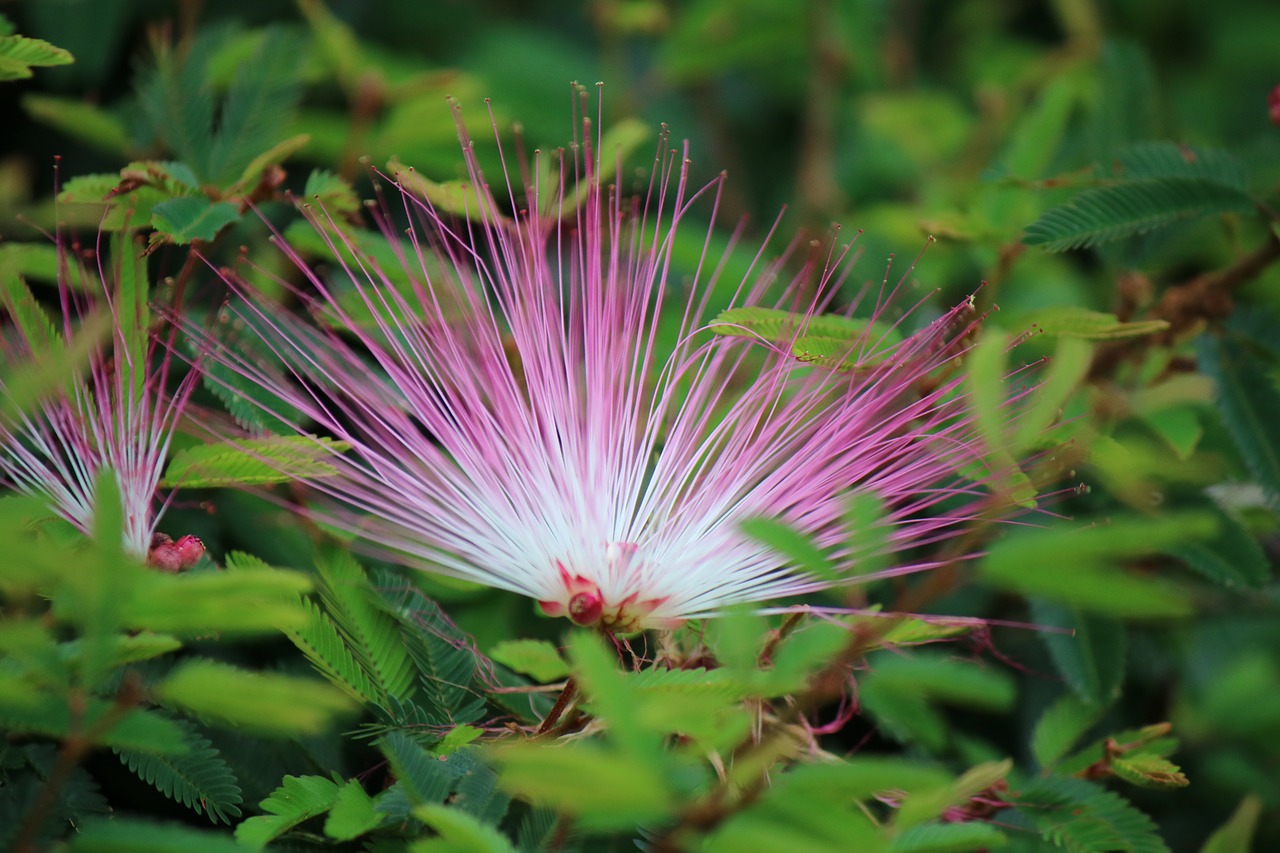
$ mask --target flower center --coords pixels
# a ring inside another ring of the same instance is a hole
[[[666,597],[641,598],[643,590],[637,590],[619,601],[608,601],[596,581],[579,574],[571,573],[561,561],[555,562],[564,589],[559,597],[538,602],[548,616],[567,616],[574,624],[585,627],[600,627],[606,630],[627,632],[649,627],[675,627],[683,620],[661,617],[654,620],[651,613],[666,601]],[[606,549],[605,559],[611,576],[621,577],[624,583],[628,578],[627,572],[637,547],[628,543],[610,543]]]

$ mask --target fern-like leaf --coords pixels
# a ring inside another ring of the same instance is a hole
[[[1224,151],[1162,141],[1136,144],[1121,151],[1116,159],[1117,176],[1129,180],[1161,178],[1183,178],[1202,179],[1243,191],[1248,188],[1248,173],[1243,163],[1236,157]]]
[[[334,623],[314,602],[306,601],[302,604],[309,617],[302,628],[286,632],[290,640],[299,648],[318,671],[334,684],[361,701],[378,704],[386,702],[387,698],[371,679]]]
[[[288,121],[300,98],[299,73],[303,44],[297,36],[280,29],[273,29],[266,32],[250,60],[240,65],[223,106],[220,124],[210,153],[208,179],[220,185],[237,178],[254,157],[277,141],[280,130]]]
[[[1249,471],[1274,501],[1280,501],[1280,397],[1262,365],[1236,340],[1206,334],[1199,339],[1198,354],[1202,370],[1216,381],[1218,410],[1226,427]]]
[[[1048,210],[1026,230],[1023,242],[1053,252],[1090,247],[1150,231],[1182,221],[1211,215],[1252,210],[1255,203],[1250,195],[1234,187],[1199,178],[1156,178],[1119,183],[1087,190],[1065,205]]]
[[[415,669],[398,621],[371,586],[361,566],[346,552],[331,552],[317,563],[322,580],[320,594],[326,612],[375,691],[378,703],[385,706],[388,697],[406,700],[413,696]]]
[[[334,781],[318,776],[285,776],[280,787],[258,805],[268,814],[249,818],[238,825],[235,831],[235,840],[261,850],[266,844],[304,821],[328,811],[337,800],[340,789]]]
[[[393,574],[379,574],[378,585],[385,601],[405,626],[403,641],[419,675],[419,704],[432,718],[436,725],[454,725],[479,719],[484,709],[484,699],[472,688],[480,669],[480,659],[469,638],[451,622],[434,602]]]
[[[1019,809],[1032,820],[1044,839],[1072,853],[1111,853],[1116,850],[1131,853],[1170,853],[1157,833],[1152,821],[1123,798],[1087,781],[1062,777],[1050,777],[1037,780],[1026,787],[1015,800]]]
[[[154,67],[143,79],[139,88],[139,98],[142,110],[155,137],[164,141],[177,159],[189,165],[202,179],[207,177],[213,137],[215,108],[213,92],[207,74],[209,59],[226,34],[226,29],[205,32],[194,40],[181,56],[169,45],[161,43],[157,48]]]
[[[205,813],[213,823],[231,823],[232,818],[241,815],[242,794],[234,774],[219,752],[189,721],[174,720],[185,731],[186,753],[159,755],[120,749],[115,750],[121,761],[143,781],[154,787],[166,797],[182,804],[198,813]]]
[[[65,65],[74,62],[72,54],[66,50],[55,46],[45,41],[17,35],[4,35],[0,40],[0,80],[14,80],[30,78],[33,74],[32,67]]]

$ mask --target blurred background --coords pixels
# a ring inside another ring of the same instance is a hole
[[[1001,307],[1000,324],[1015,330],[1049,306],[1084,306],[1136,318],[1168,289],[1227,265],[1271,237],[1266,217],[1198,217],[1082,250],[1048,252],[1023,240],[1040,215],[1104,180],[1135,144],[1158,141],[1230,151],[1256,192],[1273,199],[1280,180],[1280,106],[1268,96],[1280,82],[1280,4],[1269,0],[1055,0],[630,0],[495,2],[424,0],[29,0],[0,4],[19,32],[70,50],[76,61],[0,88],[0,238],[29,242],[54,226],[54,157],[60,157],[61,178],[117,173],[131,161],[191,159],[183,113],[166,111],[153,89],[165,55],[200,56],[200,86],[222,93],[247,73],[279,103],[270,121],[246,130],[245,152],[271,152],[279,185],[301,191],[312,169],[326,169],[368,194],[368,170],[404,162],[437,181],[458,179],[457,131],[445,97],[458,99],[473,135],[492,138],[486,98],[504,142],[551,150],[573,138],[574,83],[604,84],[602,127],[626,158],[627,180],[647,176],[660,126],[688,143],[697,177],[729,172],[718,241],[742,220],[748,236],[762,237],[786,207],[775,247],[802,233],[826,237],[835,222],[862,250],[853,282],[879,281],[892,254],[898,274],[935,237],[912,282],[952,303],[986,283],[978,299]],[[1280,849],[1280,614],[1271,573],[1277,549],[1275,503],[1241,500],[1239,533],[1263,575],[1249,590],[1206,594],[1196,620],[1121,629],[1097,622],[1091,653],[1072,663],[1024,632],[1001,646],[1026,669],[1026,690],[1007,747],[1016,748],[1060,683],[1050,670],[1077,667],[1076,692],[1110,703],[1114,722],[1132,726],[1173,718],[1185,743],[1177,757],[1193,780],[1189,789],[1131,795],[1157,821],[1172,850],[1193,850],[1251,793],[1269,807],[1256,850]],[[1135,396],[1193,354],[1189,341],[1206,326],[1198,319],[1154,359],[1096,373],[1072,416],[1090,420],[1112,443],[1078,473],[1095,491],[1066,508],[1086,518],[1119,508],[1154,514],[1209,484],[1250,482],[1250,464],[1238,434],[1216,420],[1205,397],[1180,401],[1192,414],[1142,420]],[[1262,340],[1280,303],[1280,273],[1264,264],[1234,294]],[[1012,616],[987,593],[965,588],[942,601],[953,612]],[[195,512],[187,523],[218,549],[240,499],[228,498],[221,529]],[[1255,371],[1271,395],[1277,375],[1273,350]],[[271,560],[265,539],[254,550]]]

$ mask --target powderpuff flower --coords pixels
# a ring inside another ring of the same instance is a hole
[[[7,405],[0,417],[0,474],[13,489],[48,499],[50,509],[87,535],[92,531],[98,476],[109,468],[119,488],[124,512],[123,544],[126,552],[156,568],[175,572],[197,563],[205,548],[198,538],[188,535],[175,540],[156,530],[165,504],[157,502],[157,491],[173,430],[194,386],[195,370],[186,375],[174,393],[167,393],[170,357],[151,331],[146,288],[128,243],[117,239],[110,274],[103,267],[99,250],[96,270],[69,263],[67,250],[59,245],[59,312],[52,319],[18,276],[6,278],[0,314],[6,324],[0,330],[0,397],[7,400],[24,373],[61,353],[83,353],[87,365],[23,410]]]
[[[743,530],[743,521],[763,516],[789,525],[829,552],[851,582],[928,567],[910,560],[869,575],[848,552],[844,515],[850,494],[873,494],[885,508],[885,548],[897,553],[945,538],[974,513],[982,489],[956,473],[981,464],[986,452],[965,405],[958,373],[947,370],[976,321],[967,303],[904,338],[889,317],[894,288],[869,289],[841,315],[852,333],[841,341],[813,334],[847,278],[844,248],[806,266],[789,284],[778,284],[788,258],[764,262],[742,283],[720,282],[722,259],[711,256],[709,226],[692,222],[694,204],[717,207],[724,177],[700,188],[691,184],[690,161],[661,138],[649,190],[633,200],[603,181],[589,119],[574,146],[548,161],[537,152],[514,187],[505,161],[494,193],[457,114],[468,181],[435,205],[409,188],[420,179],[405,172],[379,215],[382,263],[357,233],[321,211],[303,208],[326,247],[326,270],[317,273],[286,241],[276,238],[306,281],[292,288],[319,324],[271,307],[229,271],[222,274],[244,298],[227,305],[227,323],[250,338],[222,343],[194,328],[211,357],[276,400],[270,408],[300,433],[317,432],[350,448],[331,460],[338,474],[311,483],[322,495],[312,516],[350,532],[367,552],[406,565],[525,595],[579,625],[619,631],[670,626],[744,602],[762,602],[821,589],[841,580],[810,574]],[[741,312],[712,316],[708,306],[716,292],[782,323],[740,322]],[[681,229],[694,229],[702,258],[677,263]],[[392,209],[411,223],[405,232],[393,224]],[[870,317],[851,319],[860,302]]]

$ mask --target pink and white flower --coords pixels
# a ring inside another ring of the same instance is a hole
[[[170,356],[150,329],[145,285],[122,286],[121,259],[115,257],[116,269],[104,270],[99,251],[96,270],[70,264],[69,252],[60,245],[59,315],[51,321],[20,279],[7,281],[0,316],[8,321],[0,331],[0,396],[9,398],[9,382],[61,351],[88,350],[87,365],[24,412],[7,408],[0,420],[0,475],[16,490],[48,498],[50,509],[88,535],[92,530],[99,476],[105,469],[112,471],[120,490],[124,515],[123,543],[127,552],[161,570],[178,571],[197,562],[205,549],[197,537],[186,535],[175,541],[156,529],[165,505],[157,500],[157,491],[174,428],[194,386],[195,370],[185,376],[173,393],[168,392]],[[110,314],[110,326],[99,342],[84,339],[104,330],[100,314]]]
[[[452,216],[405,188],[392,195],[411,224],[404,240],[385,210],[379,222],[399,263],[380,267],[345,227],[318,209],[307,213],[333,255],[322,274],[280,240],[307,282],[294,291],[325,324],[308,324],[251,296],[229,309],[231,325],[258,330],[263,339],[249,348],[205,339],[212,355],[295,412],[298,433],[317,431],[350,444],[349,452],[332,460],[340,474],[311,483],[328,498],[315,516],[355,534],[367,551],[407,565],[519,593],[580,625],[616,630],[669,626],[743,602],[762,602],[830,587],[833,580],[809,575],[742,531],[742,521],[760,516],[781,520],[830,551],[850,582],[926,568],[918,561],[867,574],[846,551],[842,513],[850,493],[872,493],[887,507],[886,540],[895,553],[946,537],[971,515],[982,489],[956,475],[986,455],[953,375],[944,370],[976,320],[964,304],[899,342],[886,319],[896,292],[864,293],[871,317],[833,366],[805,362],[806,328],[834,300],[847,275],[841,250],[778,285],[789,257],[767,264],[757,255],[753,276],[729,288],[736,306],[764,305],[796,312],[795,326],[769,338],[714,326],[707,305],[724,282],[706,239],[696,266],[680,265],[675,256],[680,229],[711,233],[690,214],[696,203],[715,209],[725,178],[692,187],[689,160],[661,140],[648,194],[634,201],[603,182],[589,120],[579,141],[549,165],[537,154],[522,185],[513,187],[505,165],[494,193],[460,119],[458,124],[469,180],[467,217]],[[259,359],[264,342],[276,359]]]

